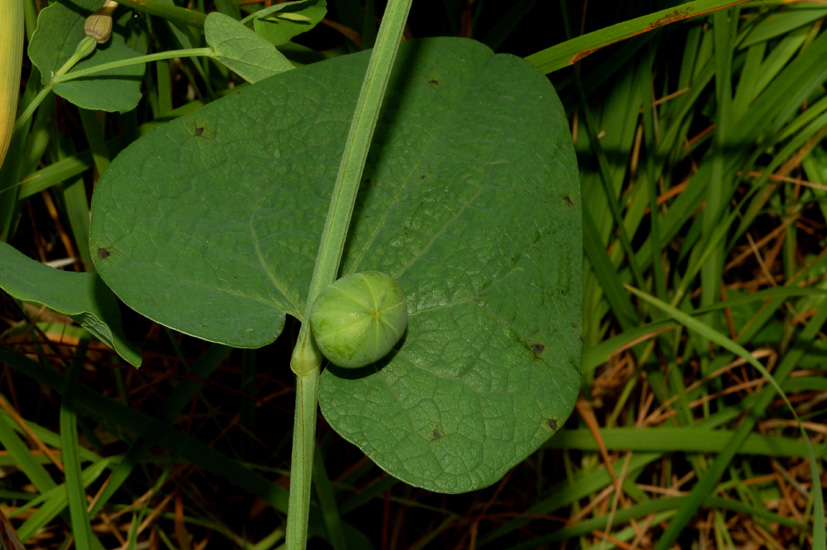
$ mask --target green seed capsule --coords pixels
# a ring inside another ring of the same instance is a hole
[[[311,330],[316,343],[324,356],[333,364],[347,368],[359,368],[378,361],[388,353],[401,338],[407,326],[407,311],[402,291],[391,277],[381,272],[363,272],[344,277],[334,282],[319,295],[311,310],[310,318]]]

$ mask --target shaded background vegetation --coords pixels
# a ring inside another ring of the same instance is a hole
[[[827,37],[822,30],[824,5],[748,2],[731,9],[675,23],[603,49],[573,66],[549,74],[570,117],[582,175],[586,258],[583,397],[561,433],[493,487],[467,495],[445,496],[412,488],[390,478],[320,421],[319,450],[325,464],[313,476],[333,490],[341,519],[363,535],[354,539],[377,548],[653,548],[672,522],[678,548],[813,548],[813,515],[827,478],[813,479],[801,434],[781,399],[752,365],[716,344],[710,334],[687,331],[669,315],[630,293],[625,284],[643,290],[688,313],[707,308],[696,319],[744,347],[779,380],[804,424],[819,460],[825,456],[825,310],[823,306],[827,156],[822,143],[826,125]],[[286,362],[298,324],[289,325],[276,343],[259,351],[226,351],[168,330],[124,309],[127,334],[144,350],[144,365],[136,371],[60,316],[2,295],[1,300],[0,414],[20,429],[18,416],[27,422],[27,460],[42,465],[56,484],[64,482],[58,432],[59,393],[69,362],[82,357],[82,384],[91,391],[77,398],[103,394],[150,418],[162,414],[177,387],[183,408],[166,422],[222,453],[226,461],[150,439],[129,479],[91,521],[95,534],[110,548],[136,540],[153,548],[268,548],[280,542],[285,516],[241,487],[235,473],[246,467],[287,488],[294,380]],[[100,169],[129,138],[158,122],[220,95],[232,81],[211,69],[208,86],[185,59],[168,63],[170,83],[159,82],[152,67],[145,81],[146,101],[126,115],[98,114],[95,131],[74,107],[57,98],[41,107],[27,150],[31,162],[20,189],[37,180],[38,191],[20,199],[18,223],[9,242],[30,256],[83,272],[86,268],[72,217],[84,212]],[[497,51],[526,56],[575,36],[672,6],[669,2],[416,1],[409,22],[409,37],[459,35],[477,38]],[[66,548],[72,539],[67,514],[56,498],[38,503],[28,468],[8,448],[0,453],[0,508],[17,529],[41,512],[44,527],[28,537],[28,548]],[[127,417],[109,402],[99,405],[90,397],[78,419],[83,451],[113,458],[125,455],[144,416]],[[359,33],[367,46],[374,31],[357,0],[330,0],[328,21],[295,41],[330,56],[357,50],[340,25]],[[153,25],[155,49],[173,48],[172,38]],[[105,472],[90,484],[85,497],[93,501],[108,479]],[[102,165],[89,154],[101,140],[111,140]],[[381,13],[381,2],[367,1],[366,10]],[[317,536],[310,548],[330,547]],[[133,24],[147,25],[146,15],[136,15]],[[24,85],[32,67],[24,60]],[[74,185],[85,194],[66,193]],[[170,105],[152,104],[166,96]]]

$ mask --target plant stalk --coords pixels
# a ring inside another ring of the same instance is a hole
[[[315,442],[315,430],[317,415],[317,389],[321,369],[316,369],[305,375],[297,377],[296,396],[296,404],[291,458],[290,489],[288,501],[288,518],[286,534],[288,550],[306,548],[313,461]],[[294,516],[302,514],[303,523],[294,520]]]
[[[388,4],[367,69],[345,145],[317,255],[298,338],[291,360],[291,369],[297,374],[297,397],[294,430],[286,541],[287,550],[304,550],[306,546],[317,405],[317,390],[322,358],[309,330],[309,314],[316,297],[336,279],[361,178],[391,72],[412,0],[391,0]]]
[[[73,54],[53,76],[49,84],[45,86],[25,109],[18,118],[13,129],[14,134],[22,130],[23,125],[27,123],[39,105],[51,91],[55,84],[55,79],[64,75],[80,61],[94,52],[97,44],[93,38],[89,37],[83,37],[79,42]]]
[[[197,57],[201,56],[214,57],[214,49],[211,47],[184,49],[161,52],[109,62],[60,75],[55,75],[50,84],[54,85],[113,69],[156,61],[188,57]]]

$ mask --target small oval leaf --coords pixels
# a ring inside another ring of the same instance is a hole
[[[247,81],[253,83],[263,79],[294,68],[292,64],[272,44],[238,21],[226,15],[217,12],[213,12],[206,16],[205,25],[205,37],[208,44],[213,48],[218,59],[230,69],[234,71]]]

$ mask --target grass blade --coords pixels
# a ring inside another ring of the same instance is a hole
[[[677,514],[655,546],[655,550],[666,550],[674,544],[677,538],[706,498],[710,496],[719,479],[749,435],[758,419],[769,404],[775,392],[780,394],[797,420],[809,452],[811,471],[814,480],[818,479],[818,470],[809,439],[803,429],[796,413],[778,382],[786,379],[795,367],[810,342],[816,338],[827,318],[827,308],[818,309],[799,336],[799,345],[786,355],[777,369],[774,377],[744,348],[691,316],[635,289],[629,288],[631,292],[648,302],[691,330],[703,334],[706,338],[741,357],[747,361],[767,378],[772,387],[765,388],[760,392],[761,398],[755,408],[750,412],[724,449],[717,457],[707,472],[693,489],[688,499],[679,509]]]
[[[78,448],[77,422],[75,407],[75,392],[82,365],[82,359],[79,355],[70,364],[63,390],[63,396],[60,409],[60,428],[66,478],[66,489],[71,519],[72,529],[76,547],[81,548],[91,548],[91,541],[92,537],[87,510],[86,495],[82,478]],[[78,350],[84,350],[86,346],[81,346]]]
[[[574,38],[563,43],[546,49],[526,57],[526,60],[543,73],[548,74],[577,62],[605,46],[639,35],[675,22],[684,20],[747,2],[747,0],[696,0],[675,7],[662,10]]]

